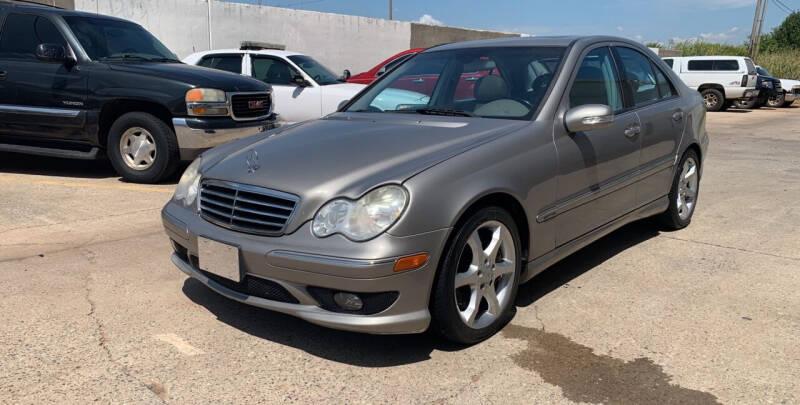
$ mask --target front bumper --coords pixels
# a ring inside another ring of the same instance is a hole
[[[238,121],[228,118],[199,118],[195,117],[183,118],[173,118],[172,122],[178,142],[181,160],[192,160],[205,150],[228,142],[272,129],[277,126],[277,115],[273,114],[266,119],[250,121]]]
[[[756,98],[758,98],[761,94],[762,93],[760,89],[747,89],[749,90],[745,90],[743,94],[742,99],[749,100]]]
[[[268,237],[244,234],[211,224],[176,202],[169,202],[162,211],[162,218],[166,233],[176,247],[171,260],[180,270],[204,284],[217,293],[243,303],[295,316],[316,324],[337,329],[379,334],[419,333],[426,330],[430,322],[428,301],[439,258],[448,230],[444,229],[407,237],[396,237],[386,233],[368,242],[356,243],[338,236],[321,239],[312,235],[309,222],[294,232],[280,237]],[[248,293],[233,281],[219,282],[198,267],[198,235],[238,247],[242,277],[255,277],[261,282],[275,283],[292,296],[292,300],[269,299]],[[393,294],[394,300],[384,309],[369,316],[330,308],[315,292],[320,289],[368,295]],[[397,273],[393,271],[394,262],[399,257],[422,252],[429,253],[429,261],[418,269]]]

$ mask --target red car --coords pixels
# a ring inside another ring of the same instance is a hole
[[[399,53],[387,59],[368,71],[350,77],[347,82],[367,85],[371,83],[380,76],[398,64],[404,61],[419,52],[426,48],[416,48],[414,49],[410,49]]]

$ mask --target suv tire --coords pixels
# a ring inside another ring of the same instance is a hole
[[[446,339],[461,344],[473,344],[488,338],[504,327],[513,317],[516,312],[515,302],[518,289],[522,266],[520,257],[521,247],[519,232],[513,219],[507,211],[498,207],[488,207],[475,212],[457,229],[445,248],[432,290],[430,307],[432,318],[431,330]],[[495,252],[487,255],[486,251]],[[479,250],[477,255],[472,252]]]
[[[714,88],[704,89],[701,93],[706,110],[714,112],[722,110],[725,104],[725,100],[724,96],[722,92]]]
[[[107,144],[107,154],[112,165],[118,174],[125,180],[138,183],[156,183],[171,175],[175,170],[179,162],[179,151],[176,137],[173,130],[163,121],[151,114],[143,112],[130,112],[119,117],[110,128]]]
[[[734,103],[735,106],[740,109],[757,109],[761,107],[761,100],[757,98],[756,98],[745,101],[741,100],[736,100]]]

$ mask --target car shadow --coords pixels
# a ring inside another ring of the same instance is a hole
[[[127,182],[121,179],[107,159],[86,160],[62,158],[14,153],[10,152],[0,152],[0,173],[25,174],[58,177],[68,177],[82,179],[99,179],[118,178],[120,182]],[[188,163],[183,161],[174,174],[163,180],[160,184],[176,184]]]
[[[524,284],[520,286],[516,302],[517,307],[526,307],[560,287],[567,286],[569,282],[599,265],[623,251],[659,235],[660,231],[654,220],[650,219],[645,219],[627,225],[607,235],[550,267]]]
[[[315,325],[291,316],[243,304],[226,298],[214,292],[195,279],[189,277],[184,283],[182,291],[191,301],[206,308],[222,322],[253,336],[296,348],[318,357],[347,364],[364,367],[388,367],[427,361],[433,351],[457,351],[467,347],[446,342],[429,332],[415,335],[372,335],[335,330]],[[651,220],[643,220],[625,226],[559,262],[520,287],[516,305],[520,307],[527,306],[619,253],[660,234]]]
[[[428,360],[433,350],[454,351],[463,347],[443,341],[431,333],[404,335],[373,335],[335,330],[315,325],[291,316],[243,304],[221,296],[193,278],[188,278],[183,285],[183,292],[191,301],[204,307],[212,313],[222,322],[253,336],[299,349],[315,356],[338,362],[363,367],[388,367],[415,363]]]

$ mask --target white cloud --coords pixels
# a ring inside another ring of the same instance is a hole
[[[419,18],[418,23],[422,24],[439,26],[443,26],[444,24],[443,22],[439,20],[428,14],[424,14]]]
[[[670,9],[690,7],[694,9],[700,8],[710,10],[731,9],[755,6],[756,0],[677,0],[660,0],[656,5],[666,7]]]
[[[616,29],[618,32],[622,32],[624,31],[624,27],[620,26],[617,26]]]

